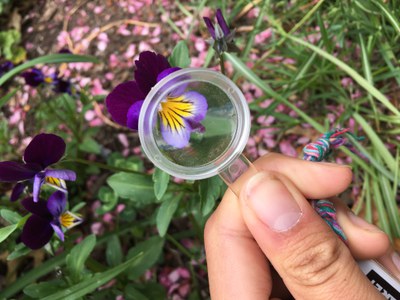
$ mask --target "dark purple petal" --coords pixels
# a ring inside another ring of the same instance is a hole
[[[49,221],[40,217],[36,215],[31,215],[28,219],[24,225],[21,237],[22,242],[28,247],[34,250],[42,247],[46,245],[50,240],[54,232],[54,231]]]
[[[75,181],[76,179],[76,174],[74,171],[70,170],[46,170],[45,172],[45,176],[47,176],[70,181]]]
[[[0,77],[4,74],[10,70],[14,67],[13,63],[10,61],[6,61],[1,64],[0,65]]]
[[[66,145],[63,139],[57,135],[51,134],[47,134],[43,133],[35,136],[25,150],[24,155],[24,161],[27,163],[36,163],[41,165],[43,169],[52,164],[56,163],[61,159],[65,152]]]
[[[207,17],[203,17],[203,19],[207,27],[207,28],[213,39],[215,39],[215,31],[214,26],[211,20]]]
[[[53,88],[56,93],[66,93],[71,94],[71,82],[68,80],[64,80],[60,78],[58,78],[52,83],[54,84],[54,88]]]
[[[23,192],[26,186],[25,183],[21,182],[15,185],[12,191],[12,193],[10,199],[13,202],[19,199],[19,198]]]
[[[54,218],[58,218],[64,211],[66,207],[67,202],[66,198],[66,194],[60,191],[55,191],[49,198],[47,202],[47,208],[48,210]]]
[[[136,102],[145,98],[145,96],[139,88],[137,83],[134,81],[129,81],[118,85],[106,98],[106,103],[107,109],[114,121],[123,126],[127,126],[127,116],[129,108]]]
[[[230,30],[224,18],[220,9],[217,9],[216,15],[217,21],[222,30],[224,34],[224,36],[228,35],[230,32]]]
[[[8,161],[0,162],[0,181],[5,182],[15,182],[30,179],[34,177],[36,173],[41,171],[42,168],[37,164],[25,164],[16,162]]]
[[[34,202],[38,202],[39,201],[39,197],[41,186],[43,185],[44,181],[44,175],[43,173],[39,173],[35,175],[33,183],[33,198]]]
[[[184,120],[183,121],[183,125],[177,128],[173,128],[164,124],[164,122],[161,122],[160,131],[161,129],[161,134],[164,140],[167,144],[179,149],[184,147],[188,145],[190,137],[190,134],[192,130],[189,124]]]
[[[49,221],[50,222],[53,218],[49,211],[47,207],[47,202],[41,199],[39,200],[41,201],[35,202],[33,201],[33,197],[27,197],[21,201],[21,203],[26,210],[31,213]]]
[[[61,226],[53,223],[51,223],[51,225],[55,233],[56,233],[60,240],[64,242],[64,234],[62,230]]]
[[[166,69],[162,71],[162,72],[158,74],[157,78],[157,82],[161,81],[162,79],[172,73],[181,69],[182,68],[176,67],[172,67],[167,69]]]
[[[139,54],[139,60],[135,61],[136,68],[135,73],[135,79],[140,89],[144,95],[148,94],[153,86],[157,83],[157,76],[163,71],[171,67],[167,59],[163,56],[149,51],[145,51]]]
[[[25,83],[30,86],[35,87],[39,86],[42,82],[43,83],[45,78],[43,73],[41,70],[34,68],[30,71],[24,72],[21,76],[25,79]]]
[[[144,101],[142,100],[134,103],[129,109],[127,115],[127,122],[126,126],[131,129],[136,130],[138,130],[138,124],[140,111]]]
[[[201,94],[194,91],[190,91],[185,93],[181,96],[183,96],[182,101],[191,103],[192,104],[192,108],[190,110],[192,116],[186,118],[186,120],[190,120],[195,122],[199,122],[203,120],[205,117],[207,113],[208,106],[206,98]]]

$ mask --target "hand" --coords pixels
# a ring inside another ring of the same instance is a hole
[[[309,162],[276,154],[271,154],[261,158],[254,163],[259,172],[255,174],[244,173],[235,183],[235,188],[241,191],[239,200],[229,189],[225,194],[219,206],[207,222],[205,232],[205,241],[211,296],[213,300],[226,299],[254,300],[275,297],[283,299],[361,299],[382,299],[382,297],[359,269],[355,259],[364,259],[379,258],[389,270],[399,277],[400,273],[395,264],[396,258],[386,234],[373,225],[352,214],[348,208],[337,199],[331,199],[336,207],[338,220],[348,239],[348,246],[344,244],[313,209],[306,199],[324,199],[333,197],[347,188],[353,176],[349,167],[326,163]]]

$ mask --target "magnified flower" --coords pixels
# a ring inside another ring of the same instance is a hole
[[[56,135],[43,133],[35,136],[25,150],[23,158],[24,163],[9,161],[4,161],[0,162],[0,181],[5,182],[19,182],[14,188],[10,199],[14,201],[18,199],[25,187],[29,182],[33,183],[33,198],[34,202],[38,202],[40,189],[43,184],[47,184],[66,193],[66,185],[64,180],[68,180],[72,181],[76,180],[76,173],[70,170],[51,170],[47,168],[61,159],[65,152],[66,145],[62,138]]]
[[[180,69],[176,67],[171,67],[166,58],[161,55],[148,51],[140,53],[139,60],[135,61],[136,69],[134,74],[135,80],[122,83],[117,86],[106,98],[106,106],[113,119],[119,124],[134,130],[138,130],[138,123],[140,111],[145,98],[153,86],[159,81],[170,74]],[[161,132],[164,139],[168,144],[178,148],[184,147],[188,144],[191,132],[196,130],[203,132],[204,128],[199,122],[204,119],[207,109],[207,102],[204,96],[194,91],[189,92],[185,92],[185,88],[181,87],[174,91],[160,104],[159,114],[161,121]]]
[[[209,42],[213,47],[216,52],[220,55],[224,52],[229,50],[234,51],[236,47],[233,42],[235,30],[230,30],[224,18],[220,9],[217,9],[216,15],[217,23],[214,25],[210,18],[206,17],[202,17],[212,38]]]
[[[67,202],[66,198],[66,194],[60,191],[55,191],[49,198],[47,202],[41,199],[37,202],[34,202],[33,197],[29,197],[22,200],[22,204],[32,215],[27,220],[23,228],[21,238],[22,242],[28,247],[32,249],[39,249],[48,243],[55,232],[62,242],[64,239],[63,227],[69,229],[79,224],[83,221],[80,217],[66,210],[66,206]]]

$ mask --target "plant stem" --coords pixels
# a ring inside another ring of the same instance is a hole
[[[220,55],[219,56],[219,61],[221,72],[224,75],[226,75],[225,71],[224,60],[224,55],[222,54]]]

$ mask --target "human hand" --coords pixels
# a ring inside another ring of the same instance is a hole
[[[386,234],[373,225],[352,214],[348,208],[337,199],[331,198],[346,189],[353,177],[349,167],[326,163],[317,163],[290,158],[277,154],[271,154],[261,158],[254,163],[259,172],[255,175],[246,173],[235,182],[235,189],[241,190],[240,200],[229,189],[225,194],[218,208],[208,220],[205,230],[205,243],[211,296],[213,300],[226,299],[249,299],[253,300],[277,297],[284,299],[363,299],[384,299],[357,266],[355,259],[364,259],[379,258],[386,268],[400,279],[400,273],[396,265],[399,260],[391,248],[389,240]],[[348,239],[348,246],[344,244],[313,209],[306,199],[325,199],[330,197],[336,207],[338,220]]]

